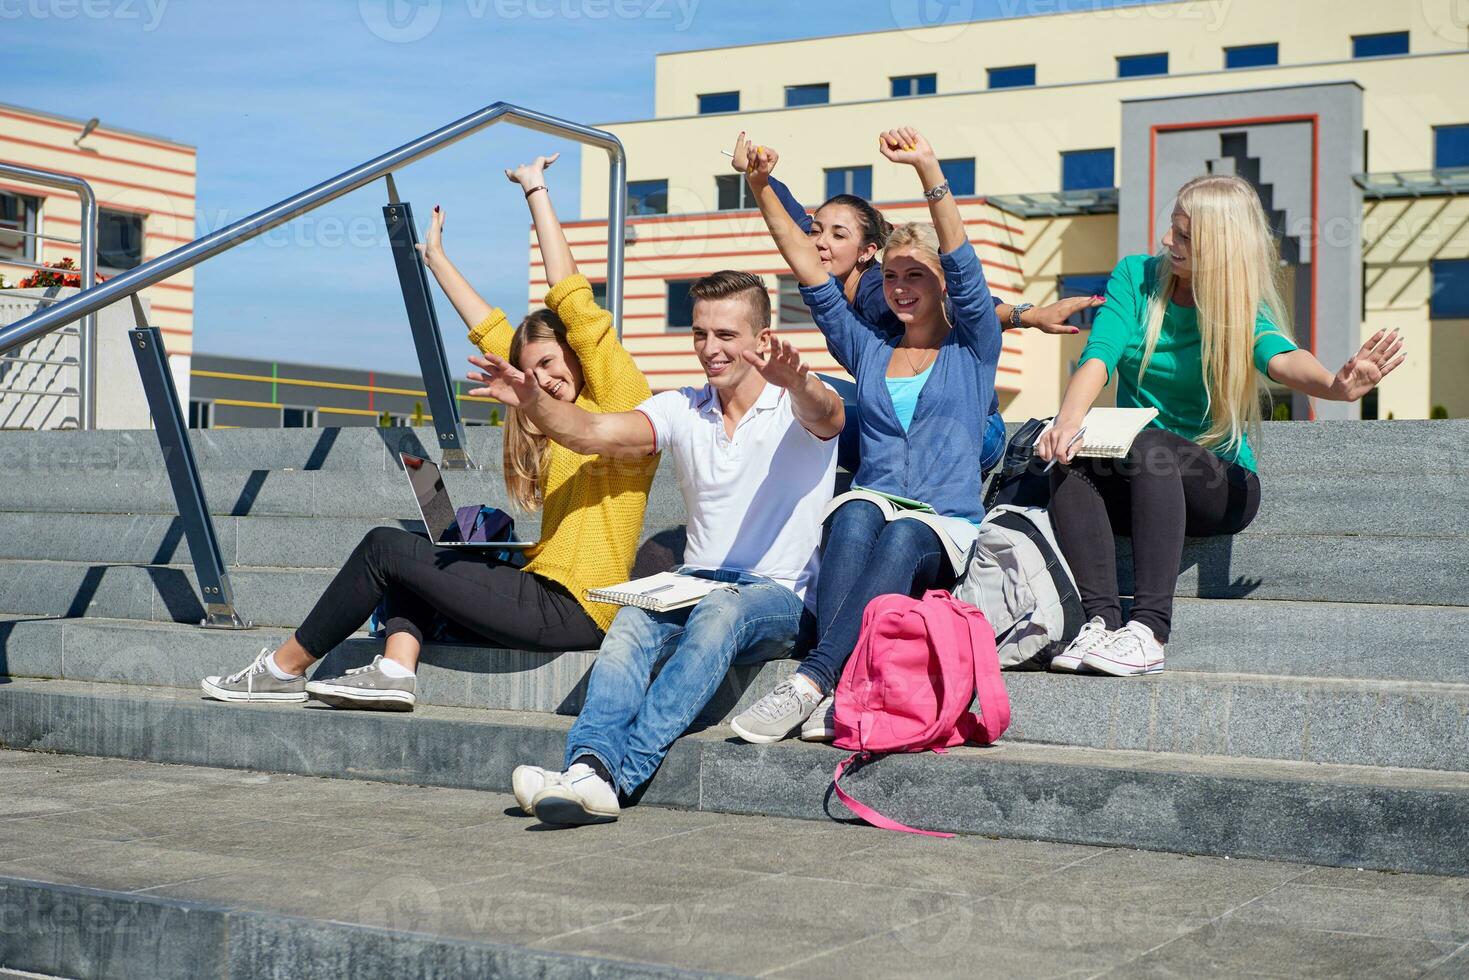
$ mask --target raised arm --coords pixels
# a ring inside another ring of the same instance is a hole
[[[941,253],[952,253],[969,242],[961,214],[949,190],[936,154],[926,139],[910,126],[886,131],[878,136],[881,153],[890,161],[912,166],[917,173],[927,200],[931,218],[937,234]]]
[[[772,341],[770,352],[763,360],[751,351],[743,351],[743,359],[756,369],[768,383],[784,388],[790,394],[793,415],[810,433],[823,440],[835,438],[842,432],[845,421],[845,406],[838,394],[811,372],[809,365],[803,363],[795,345],[777,338]]]
[[[472,329],[482,324],[497,311],[477,293],[448,258],[442,247],[442,235],[446,212],[436,205],[433,212],[425,241],[417,247],[427,267],[467,326]]]
[[[468,377],[483,386],[470,391],[471,396],[493,398],[524,413],[537,428],[553,441],[581,455],[632,458],[648,456],[657,450],[653,428],[646,416],[636,411],[603,413],[589,412],[573,403],[551,397],[534,380],[502,358],[492,354],[483,357],[471,356],[469,361],[483,370],[469,372]]]
[[[803,286],[818,286],[830,279],[830,274],[822,265],[815,245],[790,215],[771,186],[769,179],[779,157],[772,148],[755,146],[741,135],[735,155],[736,165],[743,165],[747,182],[773,239],[786,262]]]
[[[568,277],[577,274],[578,268],[553,205],[545,173],[559,158],[559,153],[548,156],[538,156],[535,161],[504,172],[510,181],[519,185],[525,196],[534,224],[538,244],[545,266],[548,282],[553,287]]]

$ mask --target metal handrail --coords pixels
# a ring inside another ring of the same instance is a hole
[[[90,184],[79,177],[8,163],[0,162],[0,174],[26,182],[77,193],[81,210],[80,270],[81,292],[70,299],[79,299],[92,293],[96,278],[98,215],[97,198]],[[43,330],[25,336],[10,344],[0,339],[0,353],[5,353],[58,327],[81,318],[78,399],[78,426],[83,429],[96,428],[97,337],[95,313],[104,303],[89,307]],[[62,309],[65,303],[58,303],[47,309],[41,310],[0,331],[1,338],[15,327]]]
[[[0,354],[32,340],[246,242],[290,220],[367,185],[494,124],[502,121],[605,149],[610,159],[607,278],[609,307],[620,334],[622,317],[624,232],[626,221],[626,156],[620,140],[613,134],[499,101],[487,107],[247,217],[171,251],[0,330]]]

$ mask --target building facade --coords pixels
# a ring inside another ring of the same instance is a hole
[[[129,269],[195,239],[196,148],[164,137],[73,119],[37,110],[0,104],[0,161],[81,177],[90,183],[99,203],[98,270],[104,278]],[[0,178],[0,276],[13,286],[42,267],[69,258],[79,263],[80,203],[72,193]],[[140,293],[149,301],[151,323],[163,331],[180,397],[187,397],[194,322],[193,271],[189,269]]]
[[[880,129],[911,124],[927,134],[945,165],[993,290],[1004,299],[1043,304],[1064,296],[1098,293],[1121,254],[1155,250],[1177,184],[1185,174],[1232,171],[1254,181],[1277,219],[1293,286],[1297,336],[1329,363],[1378,327],[1398,327],[1408,340],[1409,360],[1360,409],[1367,417],[1469,416],[1469,196],[1469,25],[1455,0],[1386,3],[1381,0],[1180,0],[1118,9],[1062,13],[661,55],[656,60],[655,118],[604,124],[628,149],[630,209],[623,322],[624,340],[657,389],[702,382],[688,333],[687,283],[710,270],[735,267],[763,275],[779,312],[777,323],[821,369],[839,373],[804,311],[793,281],[723,155],[740,131],[781,151],[778,173],[810,208],[841,190],[872,198],[896,222],[927,217],[909,168],[890,165],[875,150]],[[1009,330],[997,380],[1003,407],[1012,419],[1053,413],[1085,339]],[[592,279],[605,274],[605,157],[582,154],[582,219],[568,226],[576,257]],[[1276,408],[1295,417],[1336,417],[1337,408],[1284,399]],[[530,298],[537,305],[548,286],[532,240]],[[1271,111],[1246,117],[1228,116],[1229,106],[1264,105]],[[1316,205],[1324,201],[1337,209],[1329,219]]]
[[[382,372],[201,354],[193,357],[188,419],[191,428],[250,428],[433,425],[421,375]],[[471,384],[460,380],[454,390],[465,425],[498,424],[504,417],[504,407],[493,401],[464,394]]]

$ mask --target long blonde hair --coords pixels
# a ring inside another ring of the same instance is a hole
[[[1209,425],[1198,441],[1203,446],[1231,451],[1241,447],[1247,432],[1259,436],[1262,386],[1253,362],[1257,318],[1263,313],[1285,336],[1290,336],[1288,313],[1282,299],[1278,245],[1255,189],[1237,176],[1213,175],[1195,178],[1180,188],[1176,206],[1189,217],[1192,248],[1192,285],[1201,344],[1202,382],[1205,389]],[[1150,300],[1144,349],[1138,379],[1140,384],[1156,348],[1171,296],[1178,280],[1167,253],[1159,255],[1157,291]]]
[[[512,501],[521,509],[533,513],[543,505],[542,476],[551,448],[550,440],[514,407],[508,409],[504,428],[503,463],[505,485]],[[528,314],[515,331],[509,350],[509,362],[518,369],[525,344],[554,340],[561,344],[568,359],[575,358],[568,345],[565,325],[553,311],[542,309]]]

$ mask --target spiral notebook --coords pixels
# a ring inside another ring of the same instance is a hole
[[[1088,412],[1083,422],[1084,433],[1081,442],[1081,448],[1074,454],[1079,457],[1120,459],[1126,456],[1138,434],[1152,422],[1159,414],[1156,408],[1095,407]],[[1053,427],[1053,419],[1038,436],[1037,440]]]
[[[592,601],[625,606],[633,606],[655,612],[663,612],[696,604],[713,591],[720,589],[734,589],[731,585],[703,578],[671,572],[664,572],[616,585],[587,591],[587,598]]]

